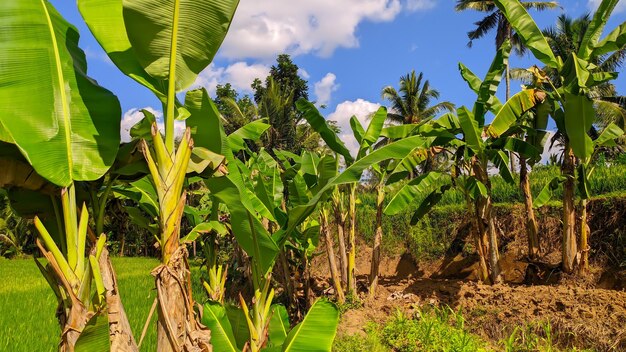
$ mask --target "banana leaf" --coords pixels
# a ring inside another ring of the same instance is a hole
[[[79,36],[77,30],[64,19],[48,1],[0,1],[0,12],[4,15],[0,30],[4,39],[0,41],[0,100],[4,102],[0,108],[0,123],[5,131],[0,134],[7,142],[16,144],[37,173],[58,186],[67,187],[74,181],[89,181],[98,179],[107,172],[114,161],[120,142],[120,132],[121,108],[117,98],[86,75],[87,69],[85,55],[78,45]]]
[[[302,322],[295,326],[288,334],[282,348],[282,352],[296,352],[331,351],[333,341],[335,337],[339,319],[339,312],[336,306],[328,301],[319,300],[314,303]]]

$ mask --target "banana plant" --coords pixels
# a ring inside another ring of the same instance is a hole
[[[353,157],[343,143],[329,127],[324,119],[313,105],[303,100],[297,102],[298,109],[302,111],[306,119],[316,132],[318,132],[327,144],[329,148],[338,154],[343,156],[346,166],[350,166],[365,157],[379,138],[387,116],[386,108],[382,107],[373,115],[366,132],[356,117],[352,117],[350,123],[355,137],[360,145],[356,157]],[[349,225],[347,248],[347,266],[346,270],[347,274],[347,294],[353,297],[356,293],[356,278],[355,274],[356,260],[356,245],[355,241],[356,235],[356,192],[358,180],[349,183],[348,215]]]
[[[184,208],[186,196],[183,187],[188,167],[193,168],[192,155],[204,160],[203,148],[194,148],[190,127],[199,128],[189,124],[179,144],[175,146],[174,131],[174,120],[188,117],[189,113],[176,98],[176,94],[193,84],[198,74],[211,63],[227,32],[238,4],[237,0],[212,1],[178,0],[165,3],[155,0],[79,0],[78,4],[79,10],[92,33],[116,66],[124,73],[152,91],[164,105],[165,135],[163,137],[154,123],[151,127],[150,145],[144,138],[140,145],[159,199],[159,245],[161,252],[161,265],[153,271],[159,304],[157,329],[158,349],[162,351],[177,351],[183,349],[210,350],[210,332],[195,319],[186,248],[180,244],[180,223]],[[213,164],[213,169],[220,167]]]
[[[492,213],[491,186],[489,174],[490,166],[494,165],[506,182],[513,182],[513,176],[509,168],[508,152],[517,152],[526,157],[536,158],[540,153],[536,148],[522,140],[514,137],[514,129],[505,128],[497,138],[492,137],[484,138],[484,131],[491,131],[500,125],[500,121],[516,121],[522,116],[542,103],[542,96],[538,91],[531,89],[525,90],[515,95],[503,105],[495,94],[505,68],[511,45],[506,41],[499,50],[484,80],[480,80],[465,65],[459,64],[461,74],[468,84],[477,94],[477,100],[472,111],[464,107],[458,108],[456,114],[449,113],[411,132],[429,136],[438,136],[433,144],[443,148],[455,150],[455,171],[450,178],[435,172],[423,175],[407,183],[394,195],[384,211],[388,215],[396,214],[413,202],[420,200],[420,204],[412,220],[414,224],[441,199],[442,194],[454,185],[460,186],[466,196],[466,204],[472,220],[480,266],[480,276],[483,281],[495,283],[501,281],[496,221]],[[488,126],[484,122],[488,112],[495,114],[494,123]]]
[[[104,350],[137,351],[136,345],[118,293],[116,279],[105,246],[106,238],[103,234],[97,237],[89,227],[89,214],[86,203],[80,204],[76,194],[77,183],[99,180],[114,163],[120,140],[119,129],[122,110],[116,97],[87,76],[85,55],[78,45],[79,35],[75,28],[64,19],[48,1],[3,2],[0,11],[8,16],[2,25],[2,32],[9,34],[2,43],[0,96],[6,101],[15,102],[1,107],[0,140],[18,147],[23,158],[16,158],[18,165],[8,172],[19,172],[30,166],[35,180],[45,180],[54,186],[41,185],[37,191],[51,190],[47,195],[28,193],[42,203],[30,204],[39,207],[34,218],[34,223],[38,233],[37,245],[47,261],[45,265],[36,259],[36,264],[50,285],[59,302],[57,313],[62,332],[59,351],[81,351]],[[43,205],[47,203],[52,206],[52,212],[46,212]],[[26,189],[32,190],[33,182],[28,182]]]
[[[297,106],[314,131],[318,132],[329,148],[339,155],[343,156],[346,167],[343,171],[328,181],[325,186],[318,189],[313,197],[305,204],[293,208],[289,214],[288,230],[294,228],[294,224],[310,215],[319,202],[330,197],[337,187],[344,185],[349,186],[349,215],[350,225],[347,249],[349,253],[347,260],[347,295],[356,295],[355,264],[356,256],[354,239],[356,230],[355,226],[356,188],[364,171],[384,161],[391,160],[402,160],[413,154],[417,150],[425,148],[435,138],[426,138],[420,135],[411,135],[388,144],[381,148],[374,150],[373,146],[381,137],[387,110],[383,107],[375,113],[367,130],[356,124],[357,120],[353,118],[351,122],[355,136],[360,142],[360,147],[356,157],[353,157],[334,131],[312,103],[302,99],[297,102]]]
[[[617,72],[603,72],[594,63],[596,59],[622,49],[626,44],[626,21],[601,39],[603,30],[619,0],[605,0],[601,2],[583,36],[578,49],[567,57],[561,57],[554,52],[534,21],[518,0],[508,1],[496,0],[495,3],[516,31],[526,47],[549,69],[557,73],[559,82],[554,82],[542,70],[535,68],[535,80],[541,84],[541,88],[548,92],[548,97],[552,107],[550,114],[555,121],[558,129],[565,136],[564,157],[561,171],[564,179],[563,206],[563,238],[562,267],[565,272],[572,273],[578,266],[583,273],[588,270],[587,251],[588,253],[586,218],[582,222],[580,245],[576,243],[576,222],[575,189],[578,182],[575,171],[578,163],[578,175],[584,186],[591,160],[596,145],[588,133],[594,123],[595,115],[593,102],[589,97],[590,89],[617,77]],[[586,213],[586,200],[589,194],[582,192],[583,213]],[[577,263],[577,257],[583,258],[581,262]]]

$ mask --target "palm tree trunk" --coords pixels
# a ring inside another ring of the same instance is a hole
[[[376,222],[374,242],[371,265],[370,276],[369,278],[370,282],[369,295],[370,299],[374,298],[378,282],[378,278],[380,265],[381,249],[382,235],[383,237],[382,226],[382,218],[384,198],[385,197],[384,186],[381,178],[381,183],[377,187],[377,207]]]
[[[538,234],[538,227],[533,206],[533,200],[530,185],[530,181],[527,168],[526,158],[522,157],[520,159],[520,187],[524,200],[526,215],[526,230],[528,242],[528,255],[531,260],[536,260],[540,254],[540,244]]]
[[[326,249],[328,258],[331,277],[335,291],[336,296],[339,303],[342,304],[345,302],[345,297],[336,263],[334,249],[334,245],[330,230],[327,213],[325,209],[320,212],[320,219],[322,235],[326,242]]]
[[[575,262],[577,251],[577,247],[575,229],[575,206],[574,202],[575,190],[574,177],[575,161],[573,153],[567,142],[563,156],[562,173],[567,179],[564,183],[563,200],[563,232],[562,267],[564,272],[569,273],[573,273],[575,268]]]

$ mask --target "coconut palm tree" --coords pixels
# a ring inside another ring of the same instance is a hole
[[[455,11],[462,11],[471,10],[488,13],[483,19],[474,23],[476,27],[467,33],[469,38],[468,47],[472,47],[473,41],[484,37],[494,29],[496,29],[496,35],[495,40],[496,50],[499,49],[504,42],[509,39],[515,52],[520,56],[525,52],[525,48],[522,43],[518,35],[513,31],[511,26],[507,19],[497,7],[493,0],[457,0]],[[526,9],[533,9],[539,11],[558,8],[559,6],[556,1],[527,1],[522,3]],[[510,95],[510,75],[507,63],[506,78],[506,98],[509,99]]]
[[[431,100],[440,98],[440,93],[436,90],[431,88],[429,81],[425,80],[422,85],[424,77],[421,71],[418,76],[414,70],[408,74],[400,78],[400,87],[398,92],[394,87],[390,86],[383,88],[382,93],[382,98],[391,102],[391,108],[387,116],[387,121],[396,124],[411,124],[418,123],[426,119],[431,118],[444,111],[454,111],[455,105],[447,101],[441,102],[431,106]]]

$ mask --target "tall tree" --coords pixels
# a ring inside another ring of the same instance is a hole
[[[254,92],[254,99],[258,106],[262,117],[269,117],[272,135],[266,142],[270,143],[266,146],[270,151],[278,146],[297,154],[303,149],[312,150],[319,149],[320,138],[303,120],[301,114],[295,107],[295,102],[302,98],[308,101],[308,82],[299,76],[299,68],[292,60],[288,54],[282,54],[277,57],[276,64],[271,67],[270,74],[266,77],[264,83],[260,78],[255,79],[252,85]],[[276,114],[273,117],[267,114]]]
[[[431,105],[431,101],[440,97],[440,93],[431,87],[429,81],[424,79],[422,71],[417,76],[414,70],[408,74],[400,78],[400,87],[398,92],[394,87],[390,86],[384,87],[381,94],[383,99],[388,100],[391,104],[391,109],[387,116],[387,121],[392,123],[403,124],[411,124],[418,123],[425,119],[431,118],[440,113],[446,111],[454,111],[455,107],[451,102],[446,101]]]

